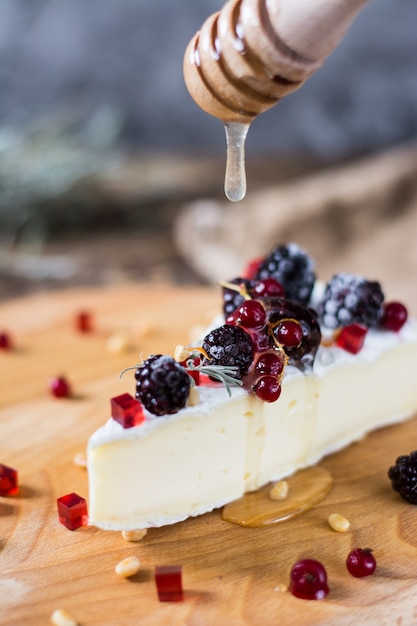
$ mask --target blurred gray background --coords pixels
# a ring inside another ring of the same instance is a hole
[[[60,115],[85,115],[105,106],[116,116],[121,126],[120,139],[139,151],[161,151],[222,152],[223,130],[221,125],[198,109],[188,96],[182,78],[182,58],[187,43],[209,14],[219,9],[223,3],[217,0],[0,0],[0,115],[2,125],[23,127],[40,119],[47,120]],[[275,109],[256,120],[249,137],[250,149],[257,152],[310,152],[325,156],[373,150],[416,137],[417,131],[417,0],[373,0],[361,13],[343,42],[320,71],[313,76],[300,91],[286,98]]]
[[[45,285],[106,283],[118,276],[140,278],[168,273],[168,278],[193,280],[193,268],[185,268],[172,242],[171,229],[185,202],[202,197],[223,198],[225,139],[222,123],[200,110],[185,90],[182,72],[183,54],[190,39],[210,14],[220,9],[223,3],[217,0],[0,0],[0,297]],[[333,164],[414,142],[417,135],[417,0],[373,0],[363,9],[340,46],[300,90],[254,121],[247,139],[247,167],[249,192]]]

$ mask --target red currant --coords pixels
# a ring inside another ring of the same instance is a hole
[[[237,323],[248,329],[261,329],[266,324],[266,312],[262,304],[256,300],[247,300],[237,308],[235,318]]]
[[[292,594],[296,597],[309,600],[320,599],[324,598],[329,592],[327,581],[327,574],[325,568],[320,562],[313,559],[302,559],[292,567],[290,575],[290,584],[289,588]]]
[[[253,388],[256,395],[262,400],[268,402],[275,402],[279,397],[281,393],[281,385],[279,381],[276,376],[266,375],[260,377],[256,383]]]
[[[60,398],[67,397],[71,396],[71,389],[70,385],[67,380],[63,377],[54,377],[50,382],[50,390],[53,395]]]
[[[303,338],[303,331],[300,323],[296,320],[289,319],[285,319],[280,321],[275,330],[275,335],[277,339],[280,344],[286,347],[295,347],[299,345]]]
[[[255,368],[255,372],[260,375],[265,375],[263,374],[271,375],[277,377],[281,375],[284,368],[284,362],[282,357],[276,350],[262,353],[256,362]]]
[[[384,309],[384,313],[381,322],[381,326],[388,330],[395,331],[399,331],[405,323],[408,317],[408,313],[406,307],[402,303],[398,302],[393,302],[385,304]]]
[[[364,577],[373,574],[376,568],[376,561],[371,549],[367,548],[364,549],[356,548],[349,553],[346,560],[346,566],[350,574],[355,577]]]
[[[284,297],[284,289],[280,283],[275,279],[270,277],[257,281],[256,282],[252,290],[257,297]]]
[[[11,350],[12,348],[12,341],[10,335],[6,332],[0,332],[0,349],[5,350]]]

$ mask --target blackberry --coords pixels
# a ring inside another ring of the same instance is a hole
[[[138,367],[135,373],[136,383],[136,398],[141,401],[148,411],[158,416],[176,413],[186,405],[190,389],[190,378],[184,368],[171,357],[166,355],[154,355],[144,361],[142,365]]]
[[[377,325],[383,314],[382,304],[384,299],[384,295],[378,282],[366,280],[362,277],[347,273],[341,273],[333,276],[326,286],[323,298],[318,306],[318,313],[323,325],[332,329],[349,325],[353,323],[359,323],[369,328]]]
[[[311,258],[297,244],[292,243],[285,245],[278,245],[272,251],[260,264],[255,279],[262,279],[270,277],[275,279],[282,285],[287,299],[296,301],[306,304],[309,302],[316,278],[314,271],[314,264]]]
[[[243,303],[245,299],[239,292],[229,288],[225,286],[222,287],[223,301],[223,312],[226,319],[230,315]],[[249,294],[254,284],[251,280],[238,277],[228,281],[228,283],[238,286],[242,285],[246,289]]]
[[[238,368],[238,374],[239,378],[246,374],[254,358],[254,345],[250,336],[247,332],[240,327],[226,324],[213,330],[204,337],[202,346],[209,358],[204,358],[203,365],[212,365],[233,366]]]
[[[394,465],[389,468],[388,472],[388,476],[391,481],[392,488],[400,494],[403,499],[413,504],[417,504],[417,450],[407,455],[399,456],[396,460]]]

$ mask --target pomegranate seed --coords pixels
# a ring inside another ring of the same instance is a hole
[[[325,568],[320,562],[313,559],[302,559],[292,567],[290,575],[290,583],[289,588],[292,594],[296,597],[309,600],[320,599],[324,598],[329,592],[327,581],[327,574]]]
[[[384,313],[381,322],[381,326],[386,329],[392,331],[399,331],[403,326],[407,320],[408,314],[406,307],[402,303],[398,302],[393,302],[385,304],[384,309]]]
[[[155,581],[158,593],[158,597],[161,602],[178,601],[183,601],[182,572],[182,568],[178,565],[161,565],[155,567]]]
[[[87,505],[86,501],[84,498],[73,492],[57,499],[59,521],[70,530],[74,530],[82,526],[86,526],[88,522]]]
[[[247,300],[236,309],[236,322],[245,328],[250,329],[259,329],[263,328],[266,322],[266,312],[262,304],[256,300]]]
[[[285,294],[283,286],[275,279],[270,277],[262,280],[257,281],[252,291],[256,294],[257,297],[284,297]]]
[[[76,328],[82,333],[88,333],[93,330],[92,315],[87,311],[82,311],[77,314],[76,319]]]
[[[54,377],[50,382],[50,390],[53,395],[58,398],[63,398],[71,396],[71,389],[70,385],[65,377]]]
[[[12,348],[12,341],[10,335],[6,332],[0,332],[0,349],[5,350],[11,350]]]
[[[18,472],[13,468],[3,464],[0,464],[0,496],[6,496],[15,494],[18,490]]]
[[[356,548],[349,553],[346,560],[346,566],[350,574],[355,577],[364,577],[373,574],[376,568],[376,561],[371,549],[367,548],[366,549]]]
[[[142,404],[128,393],[126,393],[119,396],[111,398],[111,414],[112,418],[123,426],[123,428],[130,428],[138,425],[143,422],[145,418],[144,416]]]
[[[357,354],[363,347],[368,328],[358,323],[353,323],[342,328],[336,340],[336,344],[341,348],[352,354]]]
[[[279,397],[281,393],[281,385],[277,377],[269,375],[265,375],[260,377],[254,386],[254,391],[257,396],[262,400],[266,402],[275,402]]]
[[[299,345],[303,337],[303,332],[302,328],[300,324],[297,320],[287,319],[279,322],[275,330],[275,335],[277,339],[280,344],[286,347],[295,347]]]
[[[277,377],[281,375],[283,371],[284,367],[284,363],[279,353],[275,351],[269,351],[261,354],[256,363],[255,368],[255,372],[260,375],[271,375]]]

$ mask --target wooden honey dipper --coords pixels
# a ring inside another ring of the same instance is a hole
[[[249,127],[256,116],[272,107],[283,97],[301,87],[305,80],[321,66],[340,41],[356,15],[367,0],[229,0],[220,11],[210,16],[190,42],[186,50],[184,60],[184,79],[189,92],[203,110],[224,122],[227,136],[227,161],[225,183],[225,193],[230,200],[237,201],[244,197],[246,190],[246,182],[244,164],[244,144]]]

